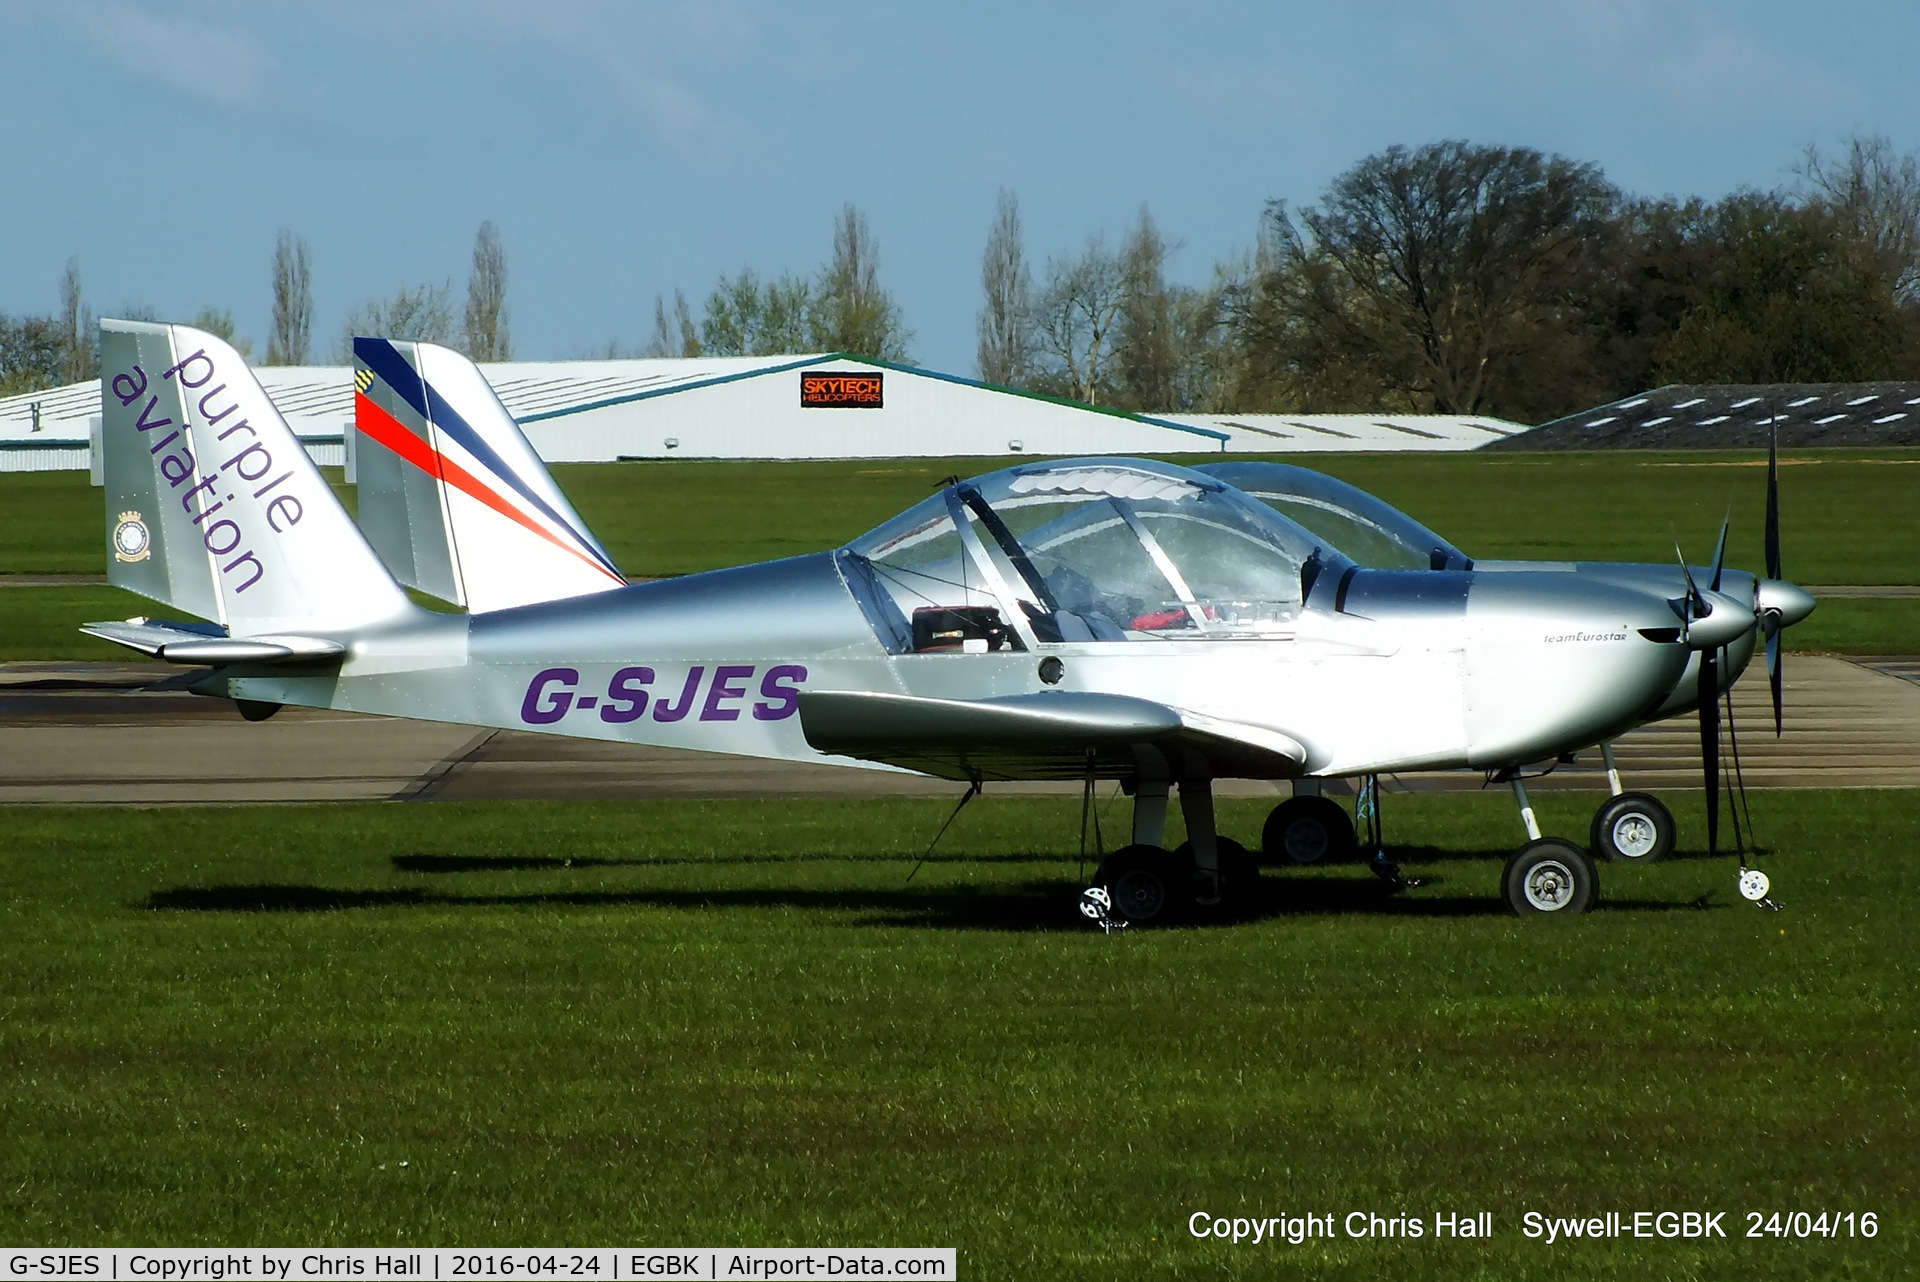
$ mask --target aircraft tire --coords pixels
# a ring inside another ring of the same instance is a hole
[[[1192,900],[1192,862],[1181,860],[1176,854],[1158,846],[1135,844],[1118,850],[1104,861],[1097,880],[1106,887],[1111,900],[1113,912],[1135,925],[1158,924],[1177,918]]]
[[[1216,836],[1219,868],[1222,876],[1222,904],[1234,904],[1243,902],[1257,892],[1259,884],[1259,865],[1252,852],[1232,838]],[[1187,841],[1174,851],[1174,857],[1189,867],[1193,866],[1192,844]]]
[[[1323,796],[1300,795],[1282,801],[1269,815],[1262,830],[1262,861],[1270,865],[1346,863],[1357,857],[1358,845],[1353,824],[1343,807]]]
[[[1598,901],[1598,874],[1591,857],[1572,842],[1557,838],[1543,838],[1524,845],[1507,864],[1502,880],[1504,898],[1511,911],[1520,916],[1572,916],[1590,911]]]
[[[1656,798],[1648,794],[1631,792],[1607,799],[1597,811],[1592,822],[1590,848],[1596,857],[1614,861],[1645,864],[1660,860],[1671,852],[1675,844],[1676,826],[1670,811]]]

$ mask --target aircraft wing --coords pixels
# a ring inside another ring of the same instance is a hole
[[[1083,779],[1092,754],[1094,773],[1103,779],[1170,772],[1173,776],[1288,778],[1304,773],[1307,749],[1281,733],[1186,712],[1149,700],[1120,695],[1059,691],[977,700],[948,700],[869,692],[806,691],[799,694],[799,713],[807,742],[820,751],[893,765],[955,780]]]

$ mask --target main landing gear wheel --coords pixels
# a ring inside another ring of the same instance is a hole
[[[1358,845],[1352,821],[1340,805],[1322,796],[1300,795],[1281,802],[1268,816],[1262,830],[1262,857],[1267,864],[1316,864],[1344,862],[1356,857]]]
[[[1662,859],[1673,850],[1677,828],[1671,813],[1657,798],[1643,793],[1626,793],[1609,799],[1596,811],[1591,830],[1591,849],[1595,856],[1617,861],[1649,863]]]
[[[1192,897],[1192,864],[1158,846],[1135,844],[1123,848],[1107,858],[1096,879],[1108,889],[1113,913],[1136,925],[1166,921],[1178,915]]]
[[[1571,842],[1557,838],[1541,838],[1522,847],[1508,863],[1503,876],[1503,895],[1509,907],[1519,916],[1548,915],[1574,915],[1590,911],[1598,901],[1598,876],[1591,858]]]
[[[1222,882],[1220,902],[1229,905],[1241,902],[1256,892],[1259,882],[1258,863],[1252,853],[1234,839],[1216,836],[1218,866]],[[1173,857],[1189,868],[1195,868],[1191,842],[1185,842],[1173,852]],[[1197,869],[1194,874],[1196,889],[1199,883]]]

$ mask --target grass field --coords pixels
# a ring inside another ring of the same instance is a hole
[[[1573,922],[1520,922],[1497,909],[1496,878],[1516,835],[1511,806],[1498,796],[1392,799],[1388,830],[1426,886],[1394,898],[1361,869],[1284,873],[1262,912],[1232,923],[1103,937],[1073,920],[1075,804],[990,798],[970,809],[912,883],[905,876],[944,810],[926,801],[10,811],[1,863],[0,1238],[21,1243],[957,1245],[966,1277],[1208,1276],[1693,1278],[1913,1276],[1916,1251],[1915,860],[1920,798],[1908,793],[1772,794],[1754,799],[1782,914],[1737,902],[1729,859],[1602,871],[1604,909]],[[1238,1245],[1192,1239],[1188,1216],[1492,1211],[1491,1240]],[[1543,1245],[1520,1235],[1520,1215],[1724,1209],[1726,1241]],[[1876,1212],[1874,1240],[1746,1240],[1744,1211]],[[1585,832],[1584,803],[1541,798],[1550,831]],[[1224,828],[1250,837],[1259,809],[1225,803]],[[1697,815],[1682,813],[1682,850],[1697,844]]]
[[[1732,511],[1729,564],[1760,568],[1765,456],[1732,451],[1704,453],[1297,455],[1284,457],[1357,483],[1419,517],[1473,554],[1484,558],[1671,560],[1676,536],[1694,561],[1708,560],[1723,516]],[[921,499],[949,474],[968,475],[1005,465],[1005,458],[771,463],[685,461],[555,466],[554,475],[622,567],[636,577],[677,575],[835,547]],[[1783,472],[1784,551],[1788,576],[1802,583],[1920,584],[1920,451],[1811,451],[1787,457]],[[79,472],[0,475],[0,574],[103,573],[101,494]],[[1908,601],[1827,602],[1793,637],[1795,647],[1849,653],[1907,652],[1920,647],[1920,605]],[[0,595],[0,658],[107,658],[114,648],[72,634],[70,605],[92,600],[54,595],[74,589],[13,588]],[[122,617],[148,609],[129,595],[106,594],[101,602],[124,602],[87,618]]]

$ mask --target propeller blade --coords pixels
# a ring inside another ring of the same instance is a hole
[[[1712,565],[1711,590],[1718,592],[1721,586],[1724,558],[1730,522],[1730,510],[1723,522],[1714,554]]]
[[[1766,571],[1769,579],[1780,580],[1783,574],[1780,541],[1780,527],[1778,493],[1778,415],[1770,413],[1769,456],[1764,536]],[[1783,661],[1782,628],[1776,618],[1773,626],[1766,631],[1766,645],[1770,687],[1777,738],[1781,736],[1783,724]]]
[[[1709,854],[1716,854],[1719,822],[1719,713],[1718,668],[1716,652],[1709,649],[1700,652],[1697,704],[1701,742],[1701,756],[1707,808]]]
[[[1778,498],[1777,415],[1770,415],[1770,434],[1764,539],[1767,578],[1778,580],[1782,576]]]
[[[1685,612],[1683,620],[1682,640],[1690,638],[1690,628],[1703,601],[1680,546],[1676,538],[1675,550],[1687,587]]]
[[[1783,689],[1783,650],[1780,627],[1776,626],[1768,630],[1766,637],[1766,653],[1777,739],[1782,733]]]

